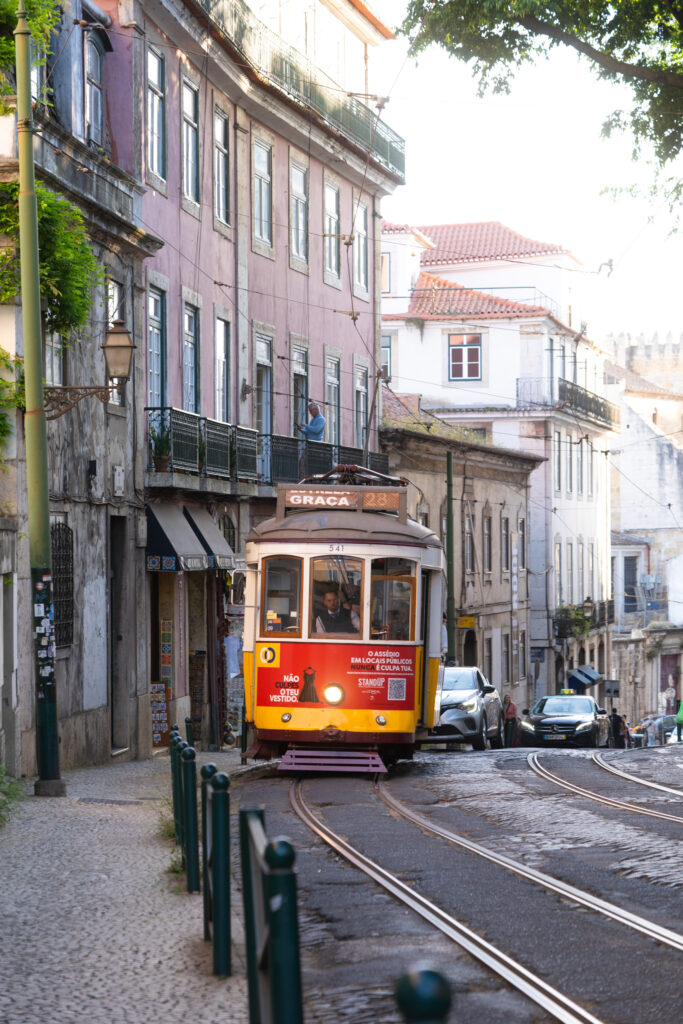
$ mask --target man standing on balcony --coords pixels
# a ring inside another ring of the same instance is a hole
[[[312,418],[308,424],[299,424],[298,428],[307,440],[314,441],[321,441],[325,432],[326,421],[320,412],[319,406],[315,402],[311,401],[307,407]]]

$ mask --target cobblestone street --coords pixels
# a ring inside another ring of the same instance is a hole
[[[0,905],[0,1024],[140,1024],[162,1019],[167,1024],[188,1020],[196,1024],[241,1024],[247,1019],[247,997],[239,922],[233,912],[233,978],[213,978],[210,944],[203,941],[202,896],[186,894],[184,875],[169,873],[174,846],[159,834],[160,815],[170,813],[170,768],[167,756],[150,760],[64,772],[68,797],[56,799],[28,797],[15,808],[8,824],[0,830],[1,899]],[[226,772],[240,765],[237,751],[202,756]]]

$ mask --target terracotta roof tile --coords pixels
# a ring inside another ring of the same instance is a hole
[[[421,261],[424,266],[470,263],[535,256],[560,255],[567,253],[566,249],[556,244],[542,242],[524,237],[499,222],[479,222],[481,223],[420,226],[418,230],[432,240],[435,246],[432,251],[423,253]]]
[[[458,285],[428,273],[421,272],[411,297],[407,313],[383,315],[382,320],[396,320],[411,317],[423,319],[485,319],[542,316],[549,315],[549,311],[545,308],[499,298]]]
[[[381,224],[381,232],[383,235],[412,234],[423,245],[428,248],[433,249],[434,245],[433,241],[425,236],[419,228],[406,224],[392,224],[383,220]]]

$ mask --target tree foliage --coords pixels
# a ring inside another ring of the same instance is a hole
[[[431,43],[437,43],[457,58],[472,63],[479,80],[481,93],[488,88],[505,93],[517,68],[551,54],[554,47],[565,45],[588,59],[602,79],[626,82],[634,98],[632,108],[613,112],[603,127],[607,136],[616,128],[632,131],[636,156],[644,142],[650,143],[661,166],[673,158],[683,149],[683,4],[675,0],[461,0],[410,0],[402,31],[409,37],[414,54],[423,50]]]
[[[17,22],[18,0],[0,0],[0,96],[13,94],[15,90],[15,48],[14,31]],[[58,25],[62,15],[59,0],[23,0],[22,5],[27,13],[27,23],[32,35],[35,51],[45,56],[49,51],[52,34]]]
[[[94,287],[102,282],[103,274],[90,246],[81,212],[68,200],[41,185],[36,185],[39,238],[39,262],[41,293],[47,307],[45,323],[47,331],[59,332],[65,339],[86,325],[92,307],[92,292]],[[18,182],[0,183],[0,233],[6,236],[13,245],[0,251],[0,303],[9,303],[20,292]]]

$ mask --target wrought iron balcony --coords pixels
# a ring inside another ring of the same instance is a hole
[[[175,472],[231,481],[249,481],[262,484],[295,483],[312,474],[322,474],[339,464],[365,465],[381,473],[388,474],[388,454],[370,452],[364,460],[363,450],[321,442],[300,440],[290,436],[259,433],[254,429],[217,421],[170,407],[146,408],[147,421],[148,468],[155,473]]]
[[[378,118],[372,110],[356,98],[348,96],[342,88],[320,69],[261,22],[242,0],[198,0],[209,17],[241,53],[248,64],[272,85],[306,107],[315,111],[321,118],[364,150],[369,150],[373,158],[403,182],[405,178],[405,141]]]
[[[563,408],[606,426],[617,429],[620,423],[620,412],[619,408],[600,396],[570,381],[560,378],[517,378],[517,407],[540,407]]]
[[[614,623],[614,600],[610,599],[595,604],[591,614],[587,615],[583,605],[568,605],[558,607],[553,618],[553,632],[556,639],[561,640],[573,638],[579,639],[588,634],[591,630],[605,627]]]

